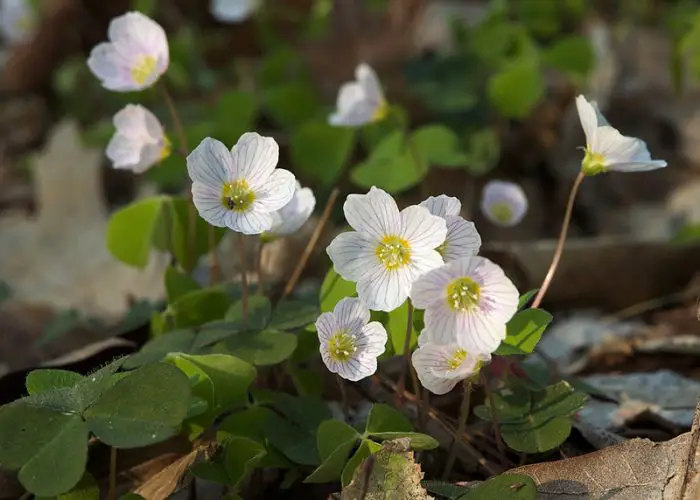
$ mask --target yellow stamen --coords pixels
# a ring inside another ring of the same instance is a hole
[[[449,284],[447,288],[447,302],[449,307],[453,310],[459,312],[464,312],[469,310],[477,305],[480,297],[480,285],[469,277],[461,277]]]
[[[391,271],[407,266],[411,259],[411,250],[408,241],[395,235],[388,235],[384,237],[376,248],[375,253],[378,260],[384,265],[386,269]]]
[[[467,354],[466,350],[460,348],[460,349],[456,350],[452,357],[448,361],[447,359],[447,364],[450,370],[455,370],[460,367],[466,358]]]
[[[327,348],[329,354],[332,359],[338,362],[346,362],[352,358],[357,349],[355,337],[345,331],[340,331],[332,336],[329,340]]]
[[[172,151],[172,144],[168,137],[167,136],[163,136],[163,142],[160,154],[160,159],[161,161],[169,157]]]
[[[584,174],[588,176],[596,175],[605,172],[607,169],[605,165],[606,161],[605,157],[601,154],[594,152],[587,148],[584,159],[583,159],[581,168]]]
[[[251,206],[255,199],[255,195],[254,191],[250,189],[247,181],[242,178],[231,183],[224,184],[221,197],[221,202],[227,209],[238,212],[246,212]]]
[[[377,122],[385,119],[389,115],[390,111],[390,106],[386,100],[382,99],[382,100],[379,104],[375,109],[371,119],[372,122]]]
[[[505,202],[491,204],[489,210],[491,215],[498,221],[504,224],[508,224],[512,221],[513,217],[513,212],[512,208],[509,204]]]
[[[131,70],[131,75],[133,79],[137,84],[142,85],[146,83],[150,79],[156,68],[157,62],[153,56],[149,55],[145,55],[140,57]]]

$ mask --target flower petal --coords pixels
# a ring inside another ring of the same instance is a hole
[[[358,297],[365,302],[371,310],[390,312],[403,304],[407,298],[409,293],[411,284],[409,271],[405,268],[388,271],[384,266],[375,266],[374,269],[364,271],[362,275],[357,282],[357,287]]]
[[[359,350],[361,350],[364,356],[376,358],[382,354],[385,350],[388,337],[387,332],[384,327],[380,322],[374,321],[369,323],[362,328],[362,334],[357,339],[357,346]]]
[[[586,139],[588,145],[593,149],[596,142],[596,136],[598,125],[598,120],[596,110],[586,99],[582,94],[576,97],[576,105],[582,126]]]
[[[381,103],[384,99],[383,93],[379,79],[375,71],[366,63],[361,63],[356,67],[355,76],[363,90],[365,95],[368,100],[376,104]]]
[[[388,235],[398,235],[401,230],[401,218],[395,200],[386,192],[373,186],[366,195],[349,194],[344,205],[344,212],[347,220],[351,227],[359,232],[380,240]]]
[[[359,356],[350,359],[344,363],[338,363],[338,374],[345,379],[355,382],[370,376],[376,372],[377,368],[377,359],[373,356]]]
[[[133,81],[130,74],[130,68],[132,63],[131,59],[126,57],[117,51],[112,43],[101,43],[93,48],[88,59],[87,64],[92,73],[100,80],[103,87],[109,90],[116,91],[131,91],[141,89]]]
[[[296,182],[294,175],[287,170],[281,169],[275,169],[265,182],[261,185],[255,193],[256,197],[254,204],[256,209],[262,212],[274,212],[280,209],[289,203],[294,195]]]
[[[483,190],[481,202],[481,209],[485,216],[494,224],[504,227],[509,227],[517,225],[523,218],[528,211],[529,205],[526,195],[521,186],[515,183],[497,180],[493,180],[486,184]],[[506,220],[495,212],[495,207],[506,206],[510,211],[510,219]]]
[[[435,249],[445,241],[447,231],[445,219],[432,215],[425,207],[419,206],[410,206],[401,211],[400,215],[401,219],[401,236],[408,241],[412,251],[423,249]]]
[[[446,303],[447,299],[446,292],[447,285],[457,277],[453,266],[444,265],[428,272],[416,280],[412,286],[410,295],[414,306],[420,309],[427,309],[433,307],[437,304]]]
[[[444,265],[443,257],[436,250],[424,250],[420,252],[416,252],[412,255],[411,260],[407,268],[409,275],[409,281],[411,285],[417,280],[427,273]]]
[[[121,16],[114,18],[110,23],[108,30],[108,36],[111,41],[117,44],[127,44],[135,50],[135,55],[149,54],[157,58],[163,56],[167,58],[169,52],[166,34],[162,27],[158,23],[141,13],[135,11],[126,13]]]
[[[207,137],[187,156],[187,165],[188,173],[193,182],[200,182],[208,185],[217,188],[219,197],[224,184],[232,180],[232,163],[231,154],[224,144],[213,138]]]
[[[447,230],[446,242],[442,256],[445,262],[448,262],[467,257],[475,256],[479,251],[481,244],[481,238],[473,222],[466,220],[459,216],[451,216],[446,218]]]
[[[279,161],[279,147],[276,141],[270,137],[264,137],[255,132],[249,132],[242,135],[231,151],[233,169],[232,174],[234,179],[245,179],[253,190],[265,186]],[[281,208],[282,204],[274,210]],[[292,194],[294,186],[292,184]],[[289,201],[290,197],[285,203]]]
[[[292,199],[290,202],[273,214],[274,221],[271,233],[282,236],[294,233],[302,227],[310,217],[314,210],[316,201],[313,192],[310,188],[301,188],[297,180],[297,186]]]
[[[333,264],[334,270],[344,279],[351,281],[357,281],[369,269],[378,265],[378,263],[375,253],[375,246],[365,235],[352,231],[339,234],[330,244],[326,250]]]
[[[325,312],[318,317],[315,323],[316,328],[320,343],[323,344],[329,341],[330,338],[338,332],[339,328],[334,313],[329,312]]]
[[[114,168],[123,168],[130,169],[140,161],[140,144],[139,142],[124,135],[117,133],[111,139],[106,149],[106,155],[112,162]]]
[[[428,209],[431,214],[439,217],[446,218],[449,216],[458,216],[461,211],[461,203],[459,199],[445,195],[440,195],[436,197],[432,196],[420,203],[420,205]]]
[[[210,185],[202,182],[194,181],[192,184],[192,196],[193,202],[200,216],[204,220],[213,225],[219,227],[227,227],[226,219],[229,210],[221,204],[221,191]]]
[[[272,217],[271,213],[257,211],[253,208],[245,212],[229,211],[226,216],[226,225],[235,231],[248,235],[256,235],[270,230],[272,226]]]
[[[455,385],[466,377],[461,377],[461,373],[451,377],[437,375],[437,369],[442,369],[450,358],[452,351],[451,346],[443,345],[427,344],[416,349],[412,355],[412,362],[422,386],[433,393],[439,395],[445,394],[451,391]]]
[[[336,318],[337,326],[339,330],[346,330],[350,333],[360,333],[364,326],[366,326],[370,319],[370,311],[360,300],[356,298],[347,297],[340,300],[336,305],[333,312]]]

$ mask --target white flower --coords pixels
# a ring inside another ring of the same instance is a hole
[[[285,206],[293,197],[296,182],[293,174],[287,170],[275,168],[278,162],[279,147],[273,138],[263,137],[253,131],[242,135],[230,152],[222,142],[206,137],[187,158],[187,169],[192,182],[193,201],[201,217],[214,226],[225,227],[246,234],[259,234],[272,228],[274,212]]]
[[[302,188],[297,180],[295,190],[292,199],[283,207],[272,214],[273,220],[272,227],[269,232],[273,235],[280,236],[288,235],[293,233],[300,229],[308,219],[314,210],[316,201],[313,192],[310,188]]]
[[[384,352],[387,339],[387,333],[382,324],[376,321],[370,322],[370,312],[358,298],[344,298],[337,303],[333,312],[327,312],[320,315],[316,322],[316,327],[319,339],[321,356],[328,369],[346,379],[353,381],[357,381],[374,374],[377,368],[377,357]]]
[[[485,216],[494,224],[504,227],[511,227],[516,225],[521,222],[528,210],[528,201],[524,191],[517,183],[494,180],[486,184],[483,190],[481,202],[481,209]]]
[[[212,0],[210,6],[210,11],[213,17],[217,20],[224,23],[236,23],[244,21],[252,15],[262,4],[262,0]]]
[[[117,131],[107,146],[106,154],[112,162],[114,168],[131,170],[136,173],[142,173],[169,156],[171,149],[171,144],[165,134],[162,126],[156,117],[146,108],[140,105],[129,104],[121,110],[114,116],[113,121]]]
[[[473,353],[463,348],[456,343],[439,345],[429,342],[422,342],[412,355],[412,362],[421,385],[433,393],[439,395],[447,394],[456,384],[465,379],[476,375],[482,366],[492,360],[489,353]],[[423,334],[418,338],[424,338]]]
[[[609,124],[598,108],[595,102],[588,102],[584,96],[580,95],[576,99],[576,106],[587,141],[586,152],[582,165],[583,172],[587,175],[593,175],[608,171],[619,171],[624,172],[652,170],[668,166],[665,160],[652,160],[645,142],[637,138],[624,136],[616,129]]]
[[[16,44],[24,42],[32,36],[36,28],[37,20],[36,13],[28,0],[0,0],[0,32],[5,39],[12,44]]]
[[[389,105],[384,97],[380,82],[375,72],[369,65],[362,63],[356,67],[355,73],[356,81],[349,82],[342,85],[338,94],[336,106],[336,112],[329,117],[329,124],[336,126],[346,126],[355,127],[382,120],[388,115]]]
[[[110,21],[108,33],[110,42],[101,43],[93,48],[87,63],[94,75],[101,80],[102,86],[110,90],[122,92],[141,90],[152,86],[167,69],[169,64],[169,49],[166,34],[159,24],[139,12],[129,12]]]
[[[447,227],[447,235],[445,240],[437,249],[446,263],[464,257],[473,256],[477,254],[481,245],[481,238],[475,227],[474,223],[466,220],[459,215],[461,210],[461,203],[457,198],[441,195],[436,197],[430,197],[419,204],[429,210],[431,214],[445,219]]]
[[[425,207],[410,206],[400,212],[393,198],[383,190],[372,187],[367,195],[349,194],[344,205],[344,212],[349,225],[356,230],[338,235],[327,248],[327,252],[333,262],[335,271],[347,280],[357,282],[357,294],[371,310],[391,311],[401,305],[406,299],[415,280],[426,272],[443,264],[443,259],[435,249],[445,240],[446,228],[444,219],[431,215]]]
[[[421,336],[425,336],[424,341],[439,344],[448,344],[457,343],[469,352],[492,353],[506,336],[506,324],[517,311],[519,296],[518,291],[499,266],[485,258],[476,256],[464,258],[447,264],[424,275],[415,282],[411,291],[411,298],[416,308],[425,309],[424,317],[425,328]]]

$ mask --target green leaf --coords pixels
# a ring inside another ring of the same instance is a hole
[[[544,51],[543,56],[543,61],[547,64],[559,70],[573,78],[576,82],[581,81],[589,74],[593,67],[594,63],[594,54],[590,43],[587,37],[579,35],[574,35],[559,39]]]
[[[82,320],[80,312],[75,309],[68,310],[59,312],[47,327],[46,327],[41,336],[36,343],[37,346],[41,346],[58,339],[76,328],[81,324]]]
[[[411,448],[418,450],[428,450],[437,448],[439,446],[439,442],[430,436],[425,434],[413,432],[376,432],[371,434],[371,437],[376,440],[384,441],[388,441],[401,438],[409,438]]]
[[[294,81],[289,83],[284,83],[268,89],[265,93],[265,98],[266,108],[272,119],[283,128],[287,130],[291,130],[309,119],[313,118],[320,106],[317,95],[313,88],[307,83],[303,81]]]
[[[188,411],[191,397],[190,383],[186,376],[175,367],[161,363],[154,363],[143,367],[134,371],[103,393],[96,403],[86,410],[84,414],[88,427],[103,443],[120,448],[131,448],[145,446],[166,440],[177,433]]]
[[[289,333],[271,330],[263,330],[259,331],[245,332],[238,335],[226,342],[226,352],[231,354],[256,366],[261,366],[274,365],[279,363],[290,357],[296,348],[297,344],[297,339],[296,335]]]
[[[99,488],[95,479],[89,472],[84,472],[81,480],[68,492],[57,496],[56,500],[99,500]]]
[[[320,295],[320,306],[322,312],[328,312],[333,311],[334,307],[342,298],[349,297],[354,297],[357,295],[355,283],[345,280],[331,268],[326,275],[321,286]]]
[[[314,370],[307,368],[301,368],[293,364],[289,369],[289,374],[292,379],[292,382],[298,394],[305,397],[321,397],[324,387],[324,383],[323,379],[318,377],[318,373]]]
[[[388,318],[387,327],[389,338],[394,350],[395,355],[402,355],[404,351],[404,347],[408,328],[408,315],[409,301],[407,300],[400,306],[389,313]],[[412,325],[410,333],[411,338],[409,342],[409,349],[411,352],[417,343],[417,334]]]
[[[516,313],[507,324],[507,332],[506,337],[495,352],[496,355],[523,355],[532,353],[548,325],[553,318],[551,314],[542,309],[525,309]]]
[[[230,479],[227,473],[226,468],[223,462],[225,458],[220,458],[219,454],[209,461],[205,462],[198,462],[190,466],[190,472],[196,477],[201,479],[219,484],[227,485],[230,483]]]
[[[545,88],[543,80],[537,65],[527,61],[510,65],[492,76],[488,83],[488,97],[491,104],[504,116],[508,118],[521,119],[527,117],[544,94]]]
[[[672,239],[672,243],[677,244],[691,244],[700,241],[700,224],[686,224],[676,233]],[[699,69],[700,72],[700,66]]]
[[[213,320],[222,319],[228,310],[230,301],[228,296],[221,288],[207,288],[190,292],[182,296],[170,305],[169,309],[174,319],[174,323],[177,328],[184,328],[202,325]]]
[[[306,329],[302,330],[297,333],[297,347],[291,358],[294,363],[304,363],[316,358],[319,353],[319,340],[314,324],[310,324]]]
[[[411,136],[411,140],[416,151],[423,159],[427,163],[441,166],[452,167],[462,166],[466,164],[469,159],[461,149],[459,137],[449,128],[443,125],[435,124],[424,126],[414,131]]]
[[[563,381],[541,390],[533,390],[522,384],[511,384],[508,388],[495,392],[492,399],[504,441],[514,450],[527,453],[535,453],[548,451],[557,447],[565,441],[571,431],[571,416],[582,408],[587,399],[587,395],[574,390],[568,382]],[[493,420],[489,402],[486,404],[475,408],[475,415],[485,420]]]
[[[467,488],[442,481],[432,480],[425,480],[420,483],[428,492],[436,495],[447,500],[456,500],[468,491],[468,488]]]
[[[222,95],[219,99],[216,108],[216,116],[217,136],[223,139],[226,144],[235,143],[246,132],[253,129],[257,117],[258,109],[258,105],[254,94],[247,92],[236,90],[230,90]]]
[[[69,388],[73,387],[85,377],[77,373],[65,370],[57,369],[40,369],[32,371],[28,374],[25,382],[27,390],[30,395],[40,393],[48,390],[62,388]]]
[[[178,352],[190,353],[193,349],[192,347],[195,340],[195,333],[191,330],[178,330],[169,332],[154,338],[145,344],[137,353],[130,355],[124,363],[124,368],[129,369],[134,369],[149,363],[160,361],[169,353]]]
[[[391,432],[412,432],[413,430],[411,423],[404,415],[390,406],[385,404],[374,404],[370,410],[366,423],[365,434],[370,436],[376,433]]]
[[[537,500],[538,496],[537,487],[534,481],[530,476],[523,474],[514,474],[506,473],[492,478],[469,489],[467,493],[462,496],[457,500],[478,500],[497,499],[520,500]]]
[[[406,143],[406,139],[402,131],[396,131],[382,140],[372,152],[367,160],[355,166],[351,171],[351,179],[358,186],[369,189],[373,186],[381,188],[391,193],[398,193],[417,185],[426,175],[428,171],[428,166],[421,156],[413,153]]]
[[[296,128],[290,136],[290,154],[292,163],[297,171],[304,174],[322,185],[331,185],[337,180],[349,159],[355,143],[355,132],[353,128],[334,127],[323,121],[309,121]]]
[[[189,274],[193,271],[200,257],[209,252],[209,232],[214,231],[214,242],[217,246],[225,233],[225,229],[211,226],[198,215],[188,199],[181,197],[174,197],[169,199],[171,229],[171,247],[173,253],[184,270]],[[195,211],[193,231],[190,231],[190,209]]]
[[[225,461],[225,467],[232,486],[236,486],[240,484],[260,462],[266,454],[265,448],[257,442],[244,437],[232,437],[226,442]]]
[[[114,257],[128,265],[139,268],[145,268],[148,263],[154,236],[163,205],[167,198],[159,196],[140,200],[116,211],[109,220],[107,228],[107,246]]]
[[[320,463],[317,452],[315,434],[281,417],[275,413],[271,413],[263,424],[263,431],[270,442],[287,457],[294,462],[303,465],[316,466]]]
[[[235,335],[240,334],[243,330],[243,326],[238,322],[231,322],[223,320],[206,323],[201,326],[195,338],[192,348],[192,352],[198,352],[204,348],[225,340]]]
[[[524,308],[535,295],[539,290],[538,288],[529,291],[524,294],[520,296],[518,303],[518,310],[520,310]]]
[[[127,493],[127,494],[121,497],[120,500],[148,500],[146,499],[140,495],[135,493]]]
[[[302,428],[312,432],[314,436],[319,425],[324,421],[332,418],[332,414],[326,402],[321,399],[312,397],[295,397],[282,392],[264,391],[264,398],[268,404],[272,404],[278,412],[279,412]],[[263,391],[258,390],[256,393],[256,399],[261,400],[261,394]]]
[[[196,291],[201,289],[201,287],[192,277],[173,267],[167,267],[165,274],[165,286],[167,299],[168,303],[173,303],[183,296],[191,292]]]
[[[339,420],[332,419],[323,421],[318,427],[317,432],[317,446],[321,460],[327,459],[338,447],[348,441],[360,438],[360,434],[354,428]]]
[[[467,171],[474,176],[482,176],[493,170],[496,166],[500,158],[501,153],[500,140],[494,129],[489,127],[476,130],[470,133],[467,140],[467,160],[464,165]]]
[[[243,307],[243,300],[239,301],[230,306],[226,312],[224,318],[226,321],[239,323],[249,329],[262,329],[267,326],[270,320],[272,308],[269,299],[261,295],[254,295],[249,297],[248,306],[248,317],[247,322],[244,322]]]
[[[362,442],[359,448],[347,463],[344,468],[341,477],[342,486],[345,487],[352,481],[353,475],[356,469],[364,459],[377,452],[382,446],[369,440],[365,439]]]
[[[304,327],[315,322],[320,313],[318,305],[314,303],[310,303],[302,301],[286,300],[277,305],[273,313],[269,328],[276,330],[291,330]]]

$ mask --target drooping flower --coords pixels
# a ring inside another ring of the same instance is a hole
[[[474,223],[466,220],[460,216],[461,203],[457,198],[441,195],[436,197],[430,197],[419,204],[429,210],[431,214],[445,219],[447,227],[447,235],[445,240],[437,249],[446,263],[464,257],[472,256],[477,254],[481,245],[481,238],[475,227]]]
[[[382,324],[376,321],[370,322],[370,312],[364,304],[357,298],[344,298],[337,303],[333,311],[321,314],[315,323],[319,339],[321,357],[329,370],[348,380],[357,381],[374,374],[377,368],[377,357],[384,352],[387,339],[387,333]]]
[[[435,249],[446,239],[446,225],[444,219],[434,216],[424,207],[410,206],[399,212],[395,200],[383,190],[374,187],[365,195],[349,194],[344,205],[344,213],[349,224],[355,230],[339,234],[327,248],[327,252],[333,262],[335,271],[347,280],[357,282],[357,294],[371,310],[391,311],[401,305],[407,298],[414,281],[425,273],[443,264],[443,259]]]
[[[5,40],[12,44],[18,44],[26,41],[32,36],[36,28],[37,22],[37,16],[29,0],[0,0],[0,33]]]
[[[236,145],[229,151],[223,143],[212,138],[206,138],[187,156],[187,169],[192,182],[193,201],[201,217],[214,226],[225,227],[244,234],[258,234],[271,230],[273,222],[273,213],[285,206],[293,197],[296,183],[294,175],[287,170],[276,168],[279,156],[279,147],[273,138],[261,136],[253,131],[242,135]]]
[[[117,130],[107,146],[106,154],[112,162],[114,168],[131,170],[136,173],[142,173],[169,156],[171,149],[171,144],[164,132],[163,127],[155,116],[146,108],[140,105],[129,104],[113,116],[113,123]]]
[[[515,183],[503,181],[494,180],[487,183],[483,189],[481,203],[481,209],[485,216],[493,223],[499,226],[506,227],[511,227],[520,223],[526,214],[529,206],[527,198],[521,186]]]
[[[582,171],[587,175],[594,175],[609,171],[631,172],[638,171],[646,171],[666,167],[667,163],[663,160],[653,160],[645,142],[640,139],[622,135],[618,130],[611,126],[599,110],[595,101],[589,102],[584,96],[580,95],[576,97],[576,104],[579,116],[587,142],[584,159],[582,163]]]
[[[355,74],[356,80],[342,85],[338,94],[335,113],[329,117],[329,123],[334,126],[343,126],[356,127],[382,120],[388,115],[390,108],[384,96],[380,82],[374,70],[368,64],[362,63],[356,67]]]
[[[109,90],[124,92],[142,90],[153,85],[169,66],[169,49],[166,34],[159,24],[139,12],[129,12],[110,21],[108,33],[109,42],[100,43],[92,49],[87,64],[94,75],[101,80],[102,86]]]
[[[283,207],[272,214],[273,220],[272,227],[269,232],[272,237],[289,235],[300,229],[309,218],[315,207],[316,200],[312,190],[309,188],[302,188],[300,183],[297,181],[295,190],[292,199]]]
[[[474,353],[465,349],[456,343],[446,344],[438,344],[423,341],[419,343],[419,347],[412,353],[412,362],[422,386],[437,395],[444,395],[454,388],[456,384],[467,378],[475,376],[479,373],[480,368],[491,360],[490,353]],[[422,333],[418,339],[425,338]]]
[[[416,308],[425,309],[424,317],[425,327],[421,336],[425,336],[424,341],[439,344],[450,344],[457,343],[469,352],[492,353],[506,336],[506,324],[517,311],[519,295],[516,288],[500,267],[486,258],[475,256],[453,261],[425,274],[414,283],[411,292],[411,298]]]
[[[225,23],[240,23],[250,17],[262,4],[262,0],[212,0],[210,6],[210,11],[213,17],[218,21]]]

